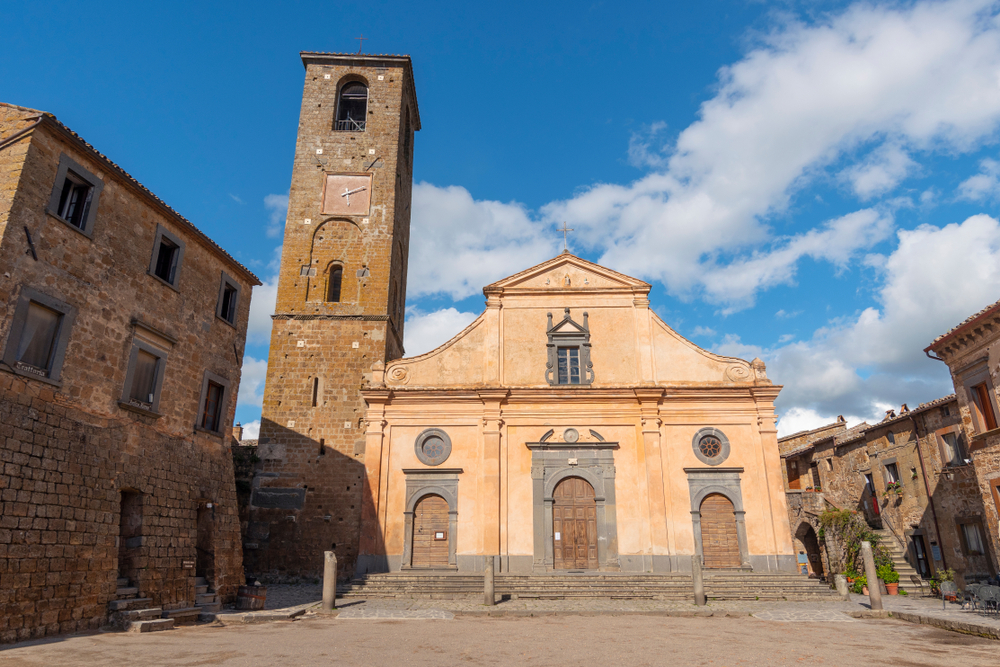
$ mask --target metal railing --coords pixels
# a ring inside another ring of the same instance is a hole
[[[365,120],[356,120],[348,118],[348,119],[335,121],[335,131],[356,131],[360,132],[365,130]]]

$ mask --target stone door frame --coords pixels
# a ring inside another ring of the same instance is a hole
[[[716,467],[711,469],[699,468],[685,468],[688,478],[696,555],[704,559],[701,520],[701,505],[705,498],[712,494],[721,494],[733,504],[736,524],[741,564],[744,569],[753,569],[749,556],[744,509],[741,490],[741,475],[745,470],[741,467],[726,468]]]
[[[459,468],[449,469],[434,469],[403,469],[406,487],[406,498],[404,514],[405,525],[403,554],[400,569],[420,571],[427,568],[412,568],[412,549],[415,507],[420,500],[429,495],[441,496],[447,502],[449,509],[448,549],[448,569],[457,569],[456,551],[457,547],[458,486],[459,476],[464,470]]]
[[[533,573],[554,572],[553,521],[554,490],[559,483],[568,477],[578,477],[588,482],[595,491],[598,561],[599,571],[620,571],[617,535],[614,452],[619,446],[617,442],[547,442],[525,443],[532,453],[533,521]]]

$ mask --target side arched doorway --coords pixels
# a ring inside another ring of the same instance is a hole
[[[796,550],[800,555],[805,555],[806,563],[799,562],[800,567],[806,565],[806,571],[802,574],[812,574],[820,577],[824,577],[824,569],[820,547],[817,535],[812,525],[807,522],[803,522],[799,527],[795,535],[795,542]]]
[[[597,508],[593,486],[580,477],[568,477],[557,484],[553,494],[553,569],[599,569],[598,549]]]
[[[449,506],[445,499],[437,495],[426,495],[419,500],[414,509],[412,543],[412,568],[449,568]]]
[[[736,569],[742,566],[735,512],[733,504],[726,496],[719,493],[712,493],[705,497],[700,506],[702,546],[705,568],[723,569],[728,568]]]

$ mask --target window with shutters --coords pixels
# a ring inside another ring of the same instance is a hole
[[[98,206],[99,197],[103,189],[103,182],[74,160],[63,154],[60,158],[59,167],[47,209],[48,213],[74,229],[87,236],[91,236]]]
[[[985,431],[992,430],[997,428],[997,419],[992,398],[992,388],[988,382],[982,382],[972,387],[972,398],[976,409],[978,420],[981,430]]]
[[[21,375],[32,377],[55,383],[59,381],[64,358],[70,335],[70,329],[77,310],[68,304],[28,287],[23,287],[15,310],[3,358],[7,368]]]
[[[941,455],[943,464],[947,466],[958,466],[965,465],[968,454],[961,433],[954,432],[946,433],[940,435]]]
[[[199,403],[198,420],[196,424],[196,429],[215,434],[221,434],[224,419],[227,413],[227,406],[230,382],[225,378],[209,371],[205,371]]]
[[[167,352],[138,339],[134,339],[127,372],[122,402],[131,408],[157,413],[166,364]]]
[[[154,240],[153,249],[149,270],[149,274],[177,290],[180,270],[182,263],[185,245],[183,241],[163,227],[158,225]]]

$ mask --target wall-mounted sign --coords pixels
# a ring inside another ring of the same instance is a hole
[[[446,540],[446,533],[444,532],[435,532],[434,536],[434,540]]]
[[[555,535],[555,539],[556,541],[560,541],[561,539],[561,534],[560,532],[556,532]]]

